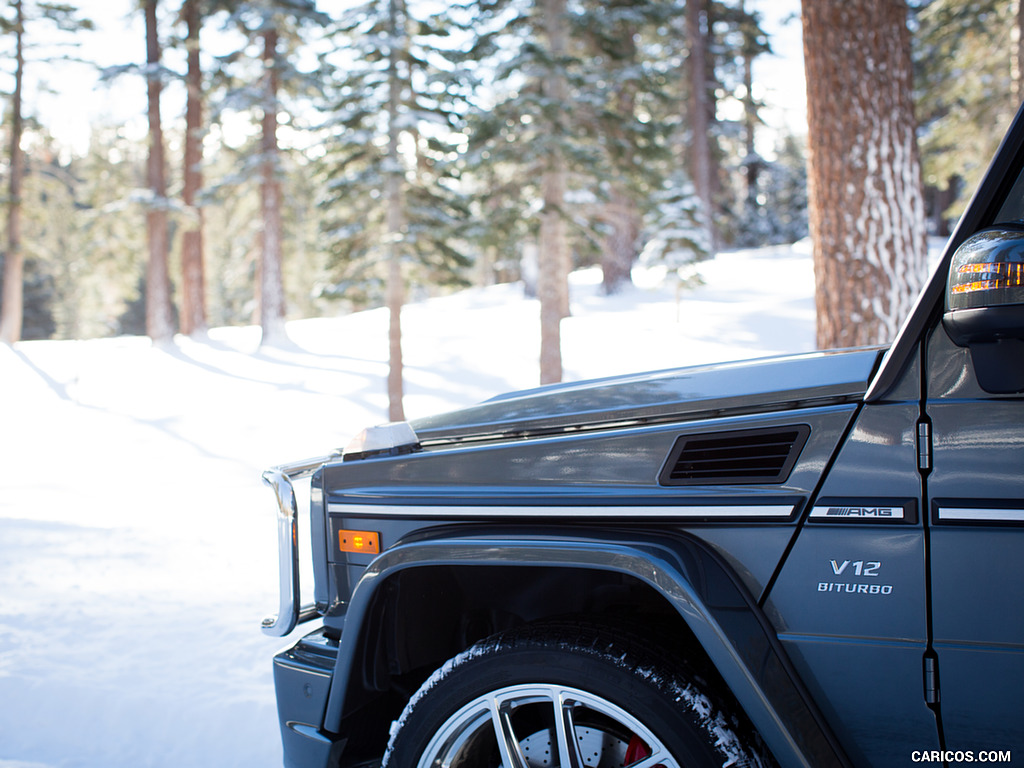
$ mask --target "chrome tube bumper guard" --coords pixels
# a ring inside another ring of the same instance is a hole
[[[298,553],[298,513],[294,487],[292,481],[308,477],[334,456],[324,456],[272,468],[265,471],[262,476],[263,481],[274,490],[277,502],[279,569],[279,587],[280,603],[277,615],[266,618],[262,621],[261,629],[265,634],[276,637],[282,637],[288,634],[299,624],[316,618],[319,614],[313,605],[300,605],[301,598]]]

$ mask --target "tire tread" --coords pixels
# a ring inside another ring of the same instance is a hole
[[[737,715],[738,707],[716,694],[699,667],[680,655],[668,652],[664,642],[639,635],[627,628],[590,621],[565,620],[526,626],[501,632],[482,640],[454,657],[433,673],[410,700],[399,719],[392,724],[388,749],[381,768],[400,768],[391,762],[396,742],[403,730],[430,698],[431,692],[454,676],[473,673],[474,666],[502,655],[553,649],[590,658],[600,664],[613,666],[639,680],[679,704],[693,724],[702,731],[709,746],[721,759],[721,768],[773,768],[776,764],[745,719]]]

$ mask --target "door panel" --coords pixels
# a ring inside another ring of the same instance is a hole
[[[855,766],[889,767],[897,755],[909,755],[912,749],[939,749],[935,717],[925,702],[923,692],[923,660],[927,647],[925,531],[920,513],[921,483],[917,462],[917,423],[920,412],[919,367],[911,371],[919,386],[908,389],[907,401],[864,406],[827,478],[772,589],[766,605],[789,654]]]
[[[947,747],[955,750],[1024,749],[1024,718],[1021,714],[1024,685],[1024,524],[1024,402],[1020,398],[987,395],[977,386],[968,354],[952,346],[942,329],[936,330],[931,347],[928,413],[932,423],[933,469],[928,479],[930,520],[933,646],[938,656],[941,711]]]

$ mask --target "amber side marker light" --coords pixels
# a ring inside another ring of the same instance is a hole
[[[951,286],[950,291],[953,295],[972,292],[1024,286],[1024,263],[1016,262],[988,262],[961,265],[957,270],[957,276],[977,275],[978,279],[957,283]]]
[[[378,554],[380,550],[380,541],[378,533],[370,531],[339,530],[338,535],[339,547],[342,552],[364,554]]]

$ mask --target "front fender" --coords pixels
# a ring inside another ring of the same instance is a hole
[[[496,536],[492,533],[467,534],[449,529],[438,538],[396,545],[377,558],[366,570],[352,593],[324,720],[325,731],[339,732],[361,644],[372,641],[371,607],[382,586],[399,573],[424,566],[529,566],[556,569],[586,569],[626,574],[651,587],[681,615],[734,696],[781,765],[820,768],[850,765],[803,688],[770,626],[741,583],[715,552],[687,534],[630,534],[624,541],[622,531],[574,536]]]

